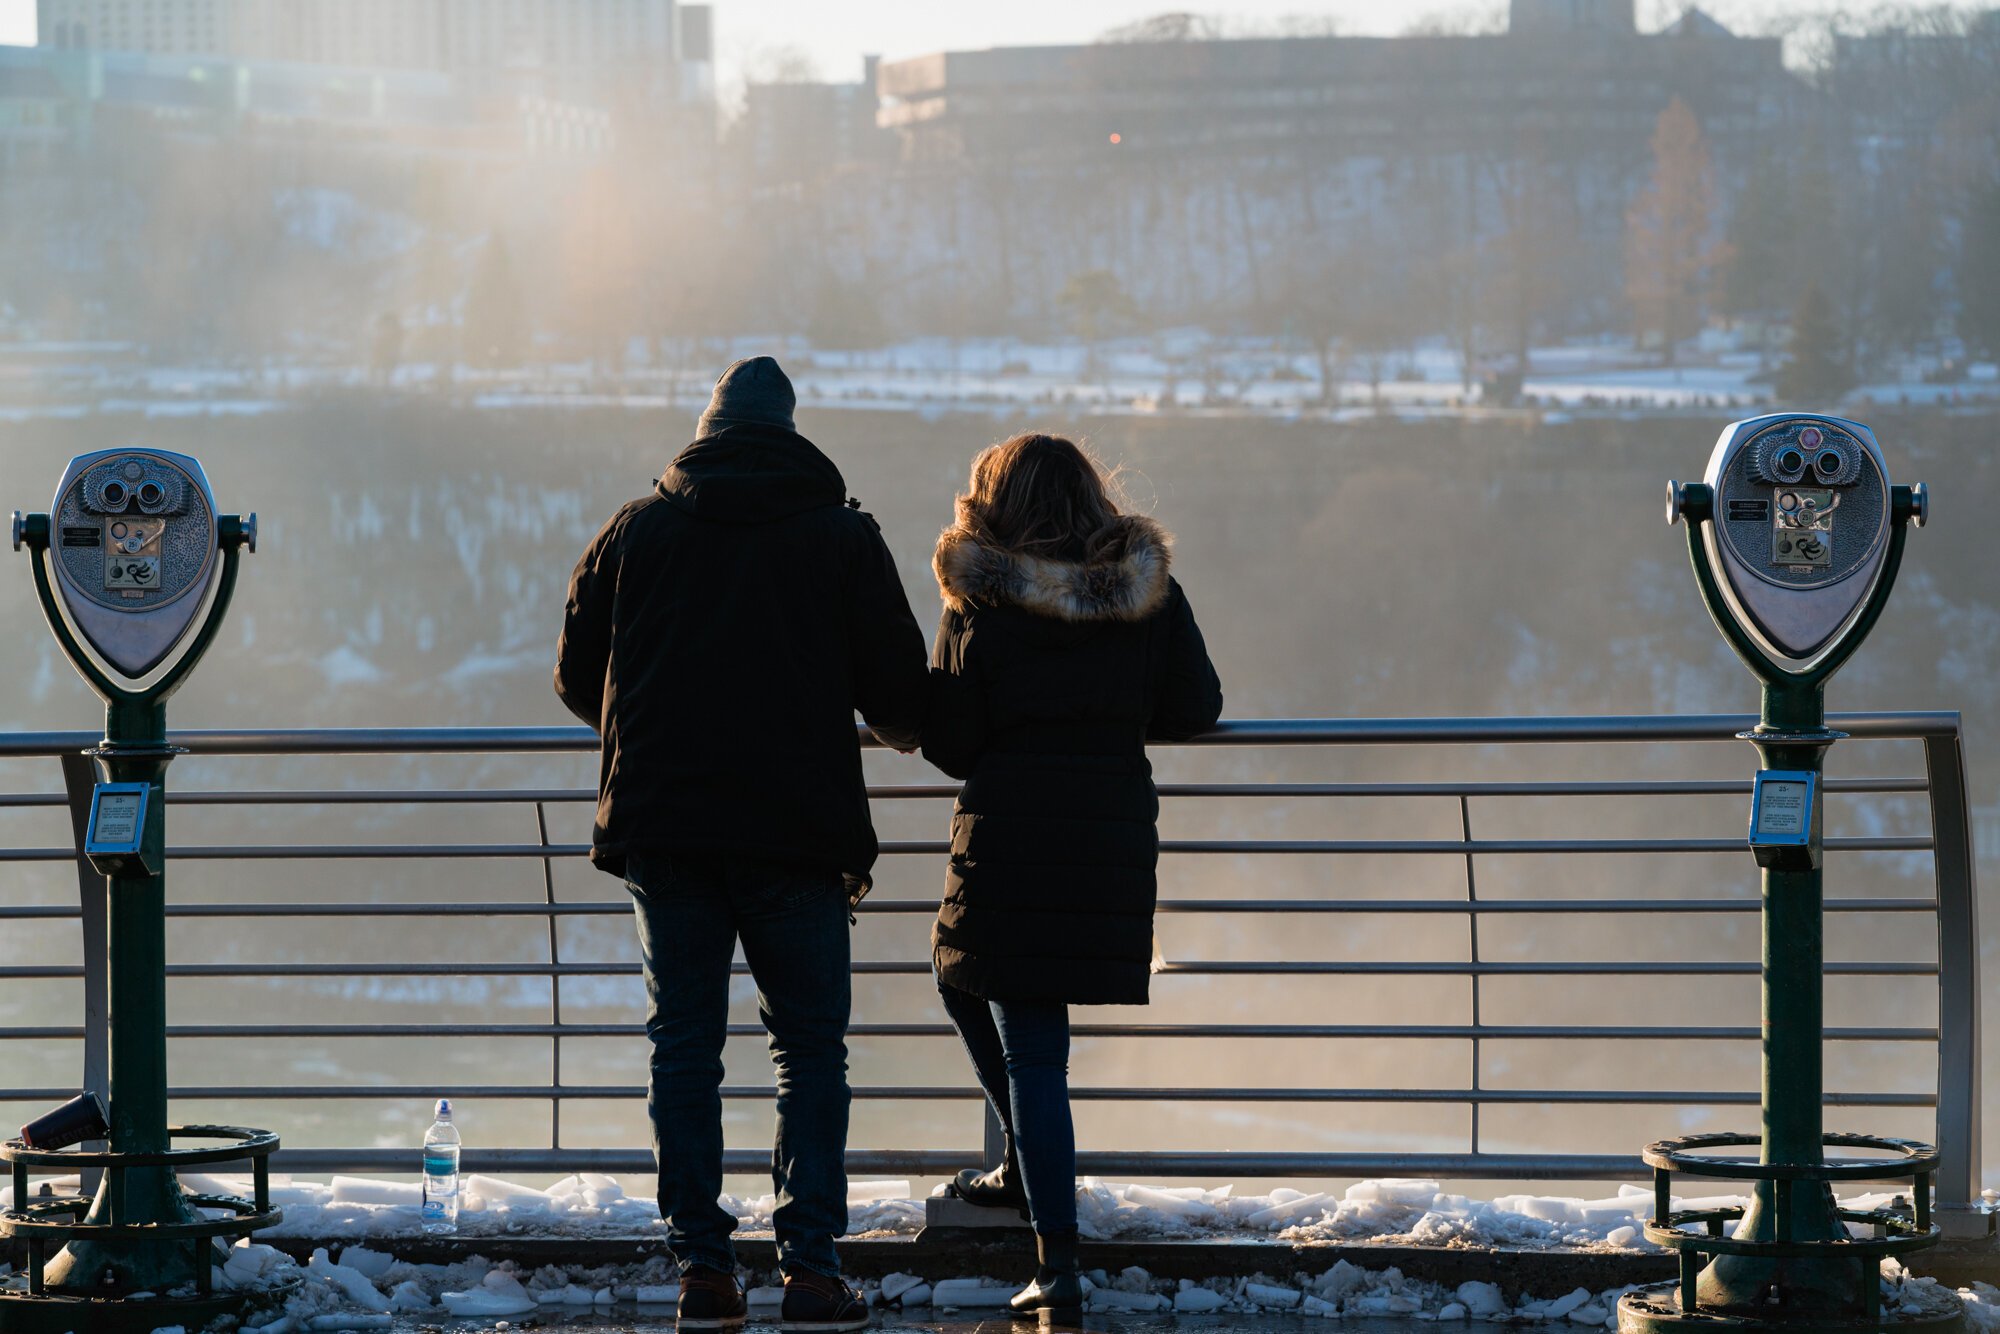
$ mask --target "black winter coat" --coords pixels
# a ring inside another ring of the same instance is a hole
[[[619,509],[585,551],[571,582],[554,683],[563,704],[602,735],[600,793],[591,856],[599,868],[622,876],[627,856],[639,852],[750,856],[837,871],[866,882],[878,852],[866,798],[855,713],[892,746],[915,747],[925,706],[926,670],[922,635],[875,521],[848,503],[835,465],[803,437],[777,427],[737,423],[696,441],[678,456],[649,495]]]
[[[933,654],[931,712],[925,724],[923,755],[965,783],[953,814],[946,890],[933,937],[935,971],[944,983],[987,999],[1135,1005],[1148,1001],[1156,894],[1158,801],[1144,747],[1147,740],[1182,740],[1207,731],[1221,715],[1222,691],[1186,597],[1169,574],[1169,539],[1157,523],[1130,516],[1122,558],[1084,566],[993,548],[960,527],[945,532],[934,563],[947,605]]]

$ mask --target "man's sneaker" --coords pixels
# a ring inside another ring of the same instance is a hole
[[[781,1320],[784,1329],[790,1331],[851,1331],[865,1329],[870,1323],[868,1308],[862,1297],[842,1281],[801,1268],[785,1271]]]
[[[698,1263],[689,1267],[682,1276],[677,1312],[677,1328],[681,1330],[705,1330],[734,1328],[746,1323],[748,1312],[745,1297],[733,1275]]]

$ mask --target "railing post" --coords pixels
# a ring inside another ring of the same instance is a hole
[[[1948,733],[1927,735],[1924,742],[1931,811],[1938,904],[1939,978],[1938,1146],[1943,1160],[1936,1186],[1941,1225],[1950,1233],[1984,1230],[1970,1212],[1981,1191],[1982,1144],[1980,1000],[1980,939],[1977,921],[1977,892],[1961,727],[1954,725]]]
[[[1480,1152],[1481,1104],[1477,1096],[1481,1087],[1482,1046],[1478,1031],[1481,1027],[1481,978],[1477,968],[1481,960],[1479,941],[1475,861],[1470,823],[1468,797],[1462,793],[1458,797],[1462,840],[1466,846],[1465,873],[1468,906],[1469,956],[1473,969],[1470,976],[1471,1026],[1474,1031],[1470,1046],[1471,1075],[1469,1091],[1471,1095],[1469,1152],[1476,1157]]]
[[[97,774],[95,762],[79,752],[60,756],[72,828],[78,878],[83,976],[83,1049],[82,1089],[95,1094],[105,1106],[109,1106],[108,903],[107,879],[96,871],[85,854],[90,807]],[[96,1167],[82,1170],[82,1194],[95,1194],[101,1173]],[[105,1146],[101,1140],[85,1144],[86,1151],[101,1152]]]

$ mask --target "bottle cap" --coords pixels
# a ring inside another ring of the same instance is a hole
[[[440,1119],[449,1119],[452,1114],[452,1106],[450,1100],[441,1098],[437,1101],[435,1115]]]

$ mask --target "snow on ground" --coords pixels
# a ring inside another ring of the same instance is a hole
[[[213,1273],[218,1290],[244,1293],[253,1303],[242,1334],[296,1334],[300,1331],[390,1329],[398,1317],[496,1319],[504,1322],[541,1312],[670,1307],[678,1298],[678,1275],[668,1258],[658,1256],[639,1265],[532,1269],[475,1258],[449,1265],[410,1265],[389,1251],[349,1245],[336,1254],[318,1248],[303,1267],[273,1247],[244,1240]],[[1395,1268],[1372,1270],[1343,1260],[1320,1272],[1175,1282],[1134,1266],[1112,1275],[1099,1268],[1085,1275],[1086,1309],[1094,1313],[1254,1314],[1267,1312],[1329,1319],[1397,1316],[1436,1322],[1551,1323],[1616,1328],[1616,1301],[1632,1287],[1508,1298],[1496,1284],[1470,1280],[1455,1286],[1408,1278]],[[1003,1307],[1016,1285],[988,1277],[935,1277],[897,1272],[862,1288],[872,1307],[975,1312]],[[1932,1280],[1908,1276],[1891,1260],[1882,1278],[1885,1310],[1915,1314],[1941,1306],[1948,1291]],[[1973,1330],[2000,1330],[2000,1290],[1982,1284],[1960,1291]],[[777,1273],[743,1273],[752,1310],[777,1306],[783,1294]],[[20,1286],[18,1275],[0,1286]]]
[[[217,1288],[249,1294],[259,1303],[243,1334],[299,1334],[303,1331],[389,1329],[400,1316],[509,1319],[549,1308],[584,1310],[627,1304],[670,1306],[678,1297],[678,1274],[664,1255],[637,1265],[532,1269],[475,1257],[449,1266],[409,1264],[396,1258],[397,1241],[420,1234],[418,1187],[370,1178],[338,1177],[326,1184],[274,1179],[273,1196],[286,1209],[285,1223],[261,1236],[333,1240],[302,1266],[268,1244],[240,1241],[214,1275]],[[1387,1179],[1358,1182],[1340,1195],[1282,1190],[1267,1196],[1236,1196],[1230,1188],[1160,1188],[1087,1179],[1078,1188],[1080,1219],[1087,1236],[1128,1240],[1268,1236],[1282,1241],[1539,1248],[1646,1249],[1637,1229],[1651,1194],[1634,1185],[1600,1200],[1520,1195],[1483,1202],[1441,1192],[1435,1180]],[[1277,1312],[1327,1318],[1400,1316],[1432,1321],[1476,1320],[1614,1327],[1616,1301],[1627,1289],[1526,1295],[1511,1304],[1493,1283],[1470,1282],[1451,1287],[1341,1260],[1321,1271],[1197,1281],[1160,1279],[1139,1268],[1087,1275],[1090,1311],[1195,1314]],[[458,1232],[463,1237],[640,1236],[660,1226],[655,1204],[627,1196],[614,1177],[582,1173],[543,1189],[476,1174],[465,1178]],[[871,1303],[886,1308],[974,1311],[1002,1307],[1015,1288],[1001,1279],[939,1273],[890,1275],[865,1287]],[[910,1199],[907,1180],[851,1184],[851,1233],[909,1234],[922,1225],[923,1201]],[[1946,1291],[1932,1280],[1907,1276],[1892,1260],[1884,1268],[1884,1308],[1914,1313],[1938,1305]],[[2000,1331],[2000,1290],[1982,1284],[1960,1292],[1973,1331]],[[722,1198],[751,1231],[768,1230],[774,1200]],[[775,1274],[748,1274],[752,1307],[774,1306],[782,1294]],[[244,1179],[185,1174],[183,1184],[199,1193],[242,1193]],[[1741,1200],[1676,1199],[1675,1208],[1707,1208]],[[1888,1203],[1891,1197],[1877,1194],[1846,1201],[1863,1209]],[[22,1286],[26,1278],[0,1273],[1,1286]]]
[[[475,1173],[462,1180],[458,1232],[466,1236],[641,1236],[661,1226],[656,1201],[628,1196],[615,1178],[594,1173],[567,1177],[545,1190]],[[325,1184],[273,1176],[272,1201],[284,1209],[283,1223],[261,1235],[285,1238],[338,1239],[387,1238],[421,1232],[421,1192],[417,1184],[338,1175]],[[908,1198],[909,1182],[853,1182],[848,1190],[850,1235],[911,1235],[923,1227],[924,1203]],[[725,1195],[720,1202],[750,1231],[769,1231],[776,1200],[772,1195],[742,1200]],[[182,1184],[199,1193],[243,1194],[249,1189],[246,1179],[182,1174]]]
[[[1516,1248],[1548,1250],[1657,1251],[1641,1232],[1651,1190],[1630,1183],[1604,1199],[1516,1194],[1487,1201],[1444,1192],[1435,1180],[1390,1178],[1359,1181],[1339,1194],[1280,1189],[1268,1195],[1236,1195],[1231,1187],[1159,1187],[1083,1178],[1077,1189],[1079,1226],[1087,1240],[1269,1240],[1300,1244]],[[588,1173],[564,1178],[546,1189],[473,1173],[462,1180],[458,1234],[463,1237],[645,1237],[661,1227],[656,1201],[628,1195],[615,1177]],[[274,1175],[270,1195],[285,1213],[281,1224],[260,1234],[268,1238],[382,1243],[421,1234],[420,1187],[413,1183],[342,1175],[320,1183]],[[849,1188],[849,1237],[911,1236],[925,1225],[925,1201],[911,1198],[908,1180],[853,1182]],[[769,1194],[755,1198],[721,1197],[745,1233],[769,1234],[777,1199]],[[196,1194],[245,1195],[248,1178],[185,1173],[181,1183]],[[1742,1196],[1674,1197],[1675,1209],[1709,1209],[1745,1203]],[[1894,1195],[1874,1194],[1843,1198],[1847,1208],[1872,1209],[1890,1205]],[[57,1191],[77,1189],[73,1178],[50,1183]],[[11,1205],[11,1191],[0,1187],[0,1209]]]

